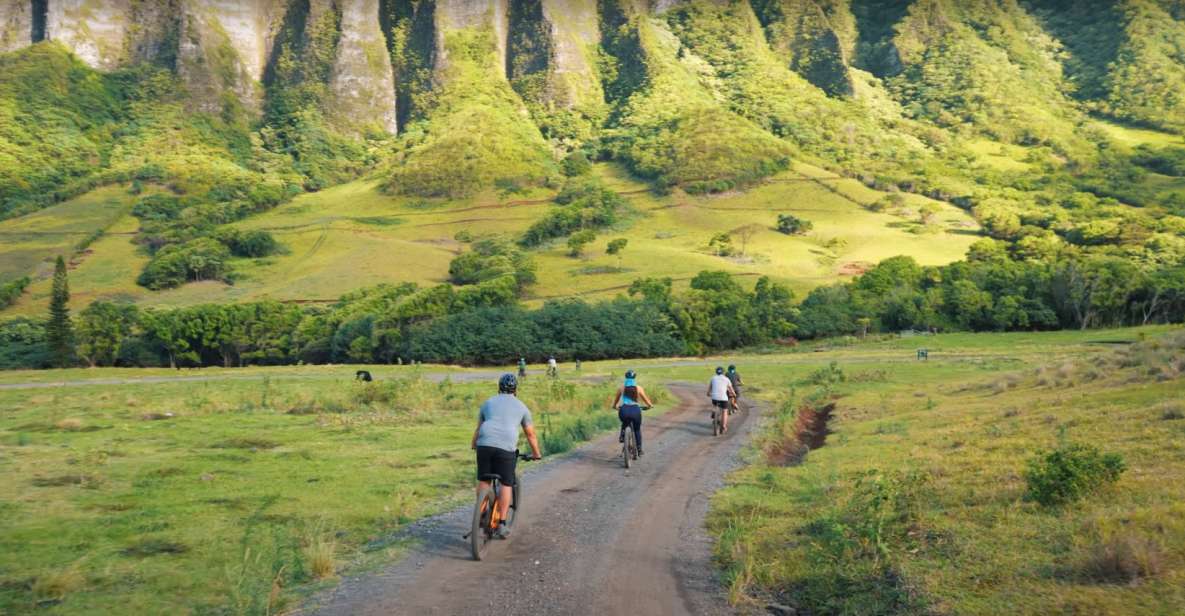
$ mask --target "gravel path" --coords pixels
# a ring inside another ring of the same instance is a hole
[[[671,386],[681,405],[662,416],[643,420],[645,455],[630,471],[621,467],[620,448],[613,434],[596,440],[561,459],[524,472],[524,507],[510,541],[491,544],[483,562],[472,561],[465,539],[471,513],[471,505],[416,523],[406,531],[420,545],[405,558],[381,571],[350,578],[310,602],[303,613],[321,615],[434,614],[438,615],[507,614],[732,614],[710,559],[711,543],[703,527],[709,496],[721,486],[723,474],[738,463],[737,454],[756,425],[758,408],[735,415],[728,435],[712,437],[706,400],[699,385],[675,384]]]

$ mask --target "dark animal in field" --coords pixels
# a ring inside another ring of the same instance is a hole
[[[365,370],[356,370],[355,380],[360,381],[366,382],[370,382],[373,380],[371,375],[369,371]]]

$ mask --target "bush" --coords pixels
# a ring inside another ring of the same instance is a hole
[[[1027,496],[1045,507],[1050,507],[1078,500],[1108,484],[1114,483],[1127,468],[1121,456],[1117,454],[1104,454],[1091,445],[1068,444],[1030,460],[1024,475],[1028,489]]]
[[[157,290],[179,286],[189,281],[220,280],[227,281],[229,277],[229,265],[230,251],[221,243],[209,238],[200,238],[181,245],[167,246],[161,249],[137,279],[137,283],[152,290]]]
[[[0,285],[0,310],[11,306],[23,293],[32,280],[26,276]]]
[[[779,214],[777,221],[777,231],[787,235],[792,235],[803,234],[813,229],[813,223],[807,220],[801,219],[792,215],[784,214]]]

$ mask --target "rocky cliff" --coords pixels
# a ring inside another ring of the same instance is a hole
[[[330,115],[339,126],[352,130],[376,128],[394,134],[397,130],[395,90],[393,70],[379,18],[379,0],[341,0],[341,30],[332,71],[330,87],[332,99],[330,107],[338,112]]]
[[[0,53],[19,49],[28,45],[32,42],[32,33],[33,27],[31,3],[5,0],[0,0]]]

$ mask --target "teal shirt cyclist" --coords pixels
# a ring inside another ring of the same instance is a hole
[[[619,437],[619,442],[624,442],[625,427],[630,426],[634,432],[638,450],[638,456],[642,455],[642,436],[641,431],[642,403],[648,408],[653,406],[644,389],[636,383],[636,374],[632,369],[626,372],[624,383],[618,390],[613,405],[618,412],[621,423],[621,431]]]

